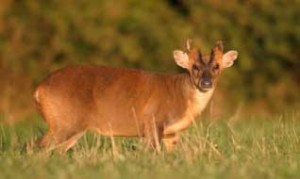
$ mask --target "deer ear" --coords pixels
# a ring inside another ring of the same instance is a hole
[[[188,69],[189,67],[189,58],[187,54],[187,53],[184,52],[180,50],[176,50],[174,51],[173,52],[173,56],[175,61],[177,65],[183,68]]]
[[[238,56],[238,52],[234,50],[232,50],[227,52],[223,55],[222,60],[222,64],[223,68],[227,68],[232,66],[234,62],[237,58]]]

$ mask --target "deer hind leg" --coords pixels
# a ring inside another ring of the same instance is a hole
[[[66,151],[73,146],[82,135],[85,130],[85,124],[82,124],[83,119],[87,117],[82,115],[82,116],[71,113],[73,109],[82,109],[72,104],[74,103],[68,102],[64,103],[56,99],[51,93],[47,93],[47,89],[41,88],[39,87],[36,91],[34,96],[37,107],[43,118],[47,122],[48,126],[48,130],[46,134],[42,137],[40,141],[38,141],[40,147],[45,148],[50,151],[57,148],[61,148]],[[83,111],[82,114],[86,114]]]
[[[79,121],[81,121],[81,118],[72,116],[66,118],[62,117],[67,115],[58,115],[56,112],[56,115],[44,115],[45,119],[48,124],[48,129],[47,133],[43,136],[39,143],[39,146],[49,151],[59,148],[60,148],[60,150],[65,152],[66,151],[73,146],[82,135],[85,130],[84,126],[78,125]],[[60,120],[58,119],[63,119],[64,118],[64,120]]]
[[[82,136],[84,133],[85,132],[80,132],[82,133],[79,133],[75,135],[74,135],[65,141],[58,145],[57,149],[61,152],[59,153],[64,153],[68,151],[69,149],[73,147]]]
[[[63,153],[64,152],[65,152],[69,149],[75,145],[79,138],[83,135],[83,131],[77,131],[69,130],[63,129],[65,130],[55,131],[51,131],[49,130],[42,138],[39,143],[40,146],[48,151],[52,151],[52,150],[56,149]]]

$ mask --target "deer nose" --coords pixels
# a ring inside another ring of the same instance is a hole
[[[212,86],[212,81],[210,80],[202,80],[200,84],[202,88],[211,88]]]

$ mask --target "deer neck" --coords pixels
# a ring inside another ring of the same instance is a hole
[[[210,100],[213,94],[214,90],[214,88],[211,89],[205,92],[199,90],[192,82],[188,73],[183,73],[178,78],[181,82],[182,90],[187,102],[187,113],[190,113],[191,117],[195,117],[201,114],[201,113],[205,108]]]

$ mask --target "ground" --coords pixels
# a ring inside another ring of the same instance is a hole
[[[45,132],[46,128],[40,117],[34,117],[24,122],[11,126],[0,124],[0,178],[76,178],[147,178],[253,178],[300,178],[300,112],[295,112],[271,117],[251,117],[232,122],[228,119],[222,119],[214,121],[198,119],[197,125],[192,126],[184,133],[177,149],[170,153],[164,152],[159,153],[147,150],[140,139],[132,138],[114,138],[115,145],[111,145],[111,138],[97,135],[90,133],[86,134],[72,150],[64,154],[39,150],[32,146],[33,142]]]

